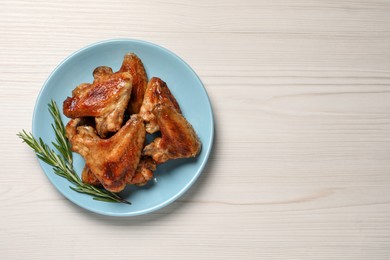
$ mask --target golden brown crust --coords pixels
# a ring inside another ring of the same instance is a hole
[[[72,133],[77,132],[71,138],[72,150],[80,154],[85,159],[87,167],[91,170],[102,185],[109,191],[116,192],[123,190],[125,186],[133,176],[138,165],[145,139],[145,131],[142,119],[137,115],[133,115],[119,131],[115,135],[108,139],[102,139],[95,134],[95,130],[90,126],[76,126],[76,130],[67,129],[67,132]],[[66,128],[75,127],[74,124],[68,124]]]
[[[130,100],[129,104],[128,109],[129,114],[138,113],[142,104],[148,81],[145,69],[143,64],[141,60],[138,56],[133,53],[127,53],[124,58],[121,68],[118,72],[129,72],[133,79],[133,86]]]
[[[95,117],[97,131],[101,137],[105,137],[108,132],[115,132],[119,130],[123,122],[123,116],[130,98],[132,83],[132,76],[128,73],[124,72],[103,76],[102,74],[97,77],[93,84],[88,84],[84,83],[78,86],[72,93],[72,97],[68,97],[63,104],[63,111],[64,115],[71,118],[88,117]]]
[[[153,113],[157,120],[161,133],[161,138],[157,138],[143,149],[143,154],[150,156],[158,163],[163,163],[170,159],[184,158],[195,157],[199,152],[201,148],[201,144],[191,124],[172,106],[164,104],[159,104],[153,109]]]
[[[141,156],[140,161],[135,172],[133,176],[128,183],[129,184],[137,185],[138,186],[142,186],[146,184],[147,182],[153,178],[153,173],[156,169],[156,163],[152,158],[144,156]],[[89,184],[95,186],[102,186],[100,182],[96,177],[94,173],[86,166],[83,168],[82,175],[82,181],[87,184]]]
[[[63,105],[63,111],[64,115],[70,118],[74,118],[90,116],[102,116],[108,109],[109,104],[118,101],[119,95],[126,94],[130,97],[131,89],[131,75],[128,73],[117,73],[103,81],[96,81],[92,84],[83,83],[76,88],[73,92],[73,96],[66,99]]]
[[[136,185],[141,186],[145,184],[150,180],[153,178],[153,173],[156,169],[156,162],[151,158],[147,156],[142,156],[138,165],[135,173],[133,177],[129,182],[129,184],[133,184]]]
[[[107,78],[111,75],[113,74],[113,72],[111,68],[107,66],[102,66],[95,68],[95,70],[93,72],[94,81],[101,81]]]
[[[157,121],[152,111],[159,104],[165,104],[171,106],[180,113],[181,113],[179,105],[175,98],[172,94],[167,85],[164,81],[157,77],[153,77],[149,82],[147,87],[142,106],[140,110],[140,114],[146,123],[146,131],[151,134],[157,132],[159,128]]]
[[[83,183],[89,184],[95,186],[102,186],[100,182],[96,177],[92,171],[86,166],[84,166],[82,173],[82,179]]]

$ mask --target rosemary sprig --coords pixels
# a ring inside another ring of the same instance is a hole
[[[70,142],[66,137],[65,132],[65,128],[63,123],[56,103],[52,100],[49,105],[49,111],[54,120],[54,124],[51,124],[55,134],[55,142],[51,142],[59,153],[57,153],[52,149],[40,138],[36,139],[31,133],[27,133],[24,129],[16,135],[22,139],[25,143],[33,149],[39,159],[52,166],[55,174],[66,179],[74,185],[68,187],[77,192],[92,195],[94,200],[109,202],[117,202],[131,204],[131,203],[123,199],[117,194],[82,182],[82,181],[74,169],[73,164],[73,160]]]

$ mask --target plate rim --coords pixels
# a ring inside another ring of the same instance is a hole
[[[186,69],[190,70],[201,87],[203,93],[207,100],[210,109],[209,114],[211,124],[210,125],[210,134],[208,137],[210,141],[210,144],[205,154],[204,159],[192,177],[177,193],[160,203],[151,207],[142,210],[125,212],[114,212],[97,209],[92,206],[83,204],[73,197],[67,195],[63,189],[59,188],[52,178],[58,176],[53,173],[53,177],[46,172],[43,165],[48,165],[37,158],[38,161],[42,170],[56,190],[66,199],[75,204],[82,209],[102,215],[114,217],[127,217],[143,215],[159,210],[169,205],[185,194],[196,181],[202,173],[209,160],[210,155],[214,145],[215,125],[214,114],[210,98],[204,85],[197,74],[187,62],[170,50],[157,44],[147,41],[138,39],[126,38],[114,38],[99,41],[89,44],[73,52],[72,52],[57,65],[56,65],[42,85],[36,99],[32,119],[32,133],[35,138],[36,136],[36,118],[38,117],[37,112],[40,101],[43,97],[43,93],[47,87],[47,85],[51,79],[64,64],[77,55],[89,49],[102,45],[117,43],[127,43],[132,44],[136,43],[156,48],[163,52],[165,52],[177,60],[186,67]]]

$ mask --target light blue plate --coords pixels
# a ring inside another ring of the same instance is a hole
[[[48,111],[48,105],[51,99],[55,100],[61,111],[63,102],[75,87],[81,83],[93,81],[92,73],[95,68],[102,65],[109,66],[115,71],[120,68],[125,53],[133,52],[140,57],[144,64],[148,77],[158,76],[165,81],[176,98],[186,119],[192,124],[202,143],[202,151],[196,159],[186,159],[172,160],[159,166],[156,172],[154,181],[143,187],[128,186],[120,195],[133,204],[129,205],[121,203],[110,203],[93,200],[90,196],[77,193],[69,188],[70,183],[64,179],[54,174],[52,167],[40,161],[40,165],[54,186],[68,199],[81,207],[96,213],[113,216],[133,216],[148,213],[159,209],[171,203],[181,196],[195,181],[201,173],[206,164],[213,144],[214,124],[212,111],[209,99],[204,87],[194,71],[181,59],[170,51],[154,44],[137,40],[119,39],[100,42],[88,46],[76,52],[68,57],[54,70],[45,83],[37,99],[33,116],[33,125],[32,130],[34,137],[40,137],[47,143],[54,141],[54,134],[51,126],[52,118]],[[80,174],[85,162],[78,154],[74,154],[74,164],[76,171]],[[69,119],[63,116],[63,123],[67,123]]]

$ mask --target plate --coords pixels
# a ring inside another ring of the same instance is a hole
[[[48,105],[52,98],[62,112],[62,103],[75,87],[81,83],[93,81],[92,73],[95,68],[102,65],[109,66],[115,71],[120,68],[125,53],[133,52],[142,60],[149,78],[153,76],[158,77],[165,81],[180,105],[183,114],[192,125],[197,133],[202,143],[202,149],[197,158],[172,160],[158,166],[153,180],[148,184],[142,187],[128,186],[120,195],[133,204],[129,205],[121,203],[110,203],[93,200],[91,196],[75,192],[69,188],[70,182],[54,174],[52,167],[40,161],[41,167],[53,185],[69,200],[87,210],[100,214],[112,216],[134,216],[149,213],[162,208],[173,202],[189,189],[200,175],[206,164],[213,144],[214,124],[212,109],[207,93],[202,83],[194,71],[180,58],[170,51],[155,44],[139,40],[125,39],[114,39],[93,44],[79,50],[72,54],[56,67],[44,84],[38,96],[33,115],[33,122],[32,131],[35,138],[40,137],[48,144],[55,140],[54,134],[51,126],[52,118],[48,110]],[[82,157],[74,153],[74,167],[79,175],[84,167],[84,161]],[[69,120],[66,116],[61,116],[65,125]]]

